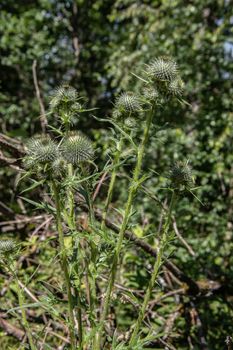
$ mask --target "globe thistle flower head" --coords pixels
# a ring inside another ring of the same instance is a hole
[[[69,134],[64,140],[61,146],[61,151],[64,158],[67,162],[68,163],[72,163],[70,164],[76,165],[81,162],[92,160],[94,156],[94,150],[91,142],[87,137],[82,135],[82,134],[75,132],[70,132]]]
[[[0,240],[0,256],[6,256],[14,253],[16,249],[16,245],[15,241],[11,240],[12,239],[9,239],[5,240]]]
[[[152,61],[151,62],[147,67],[146,72],[149,77],[153,80],[158,81],[171,81],[176,77],[178,73],[178,69],[177,65],[175,61],[169,58],[165,57],[159,57]]]
[[[168,88],[168,92],[170,95],[178,97],[182,95],[184,90],[184,84],[183,80],[179,77],[169,82]]]
[[[191,168],[190,167],[187,160],[186,162],[177,161],[171,168],[169,172],[168,178],[170,179],[172,185],[175,189],[179,189],[183,188],[190,189],[194,184],[194,179]]]
[[[35,137],[34,137],[29,140],[26,145],[27,155],[25,159],[26,163],[26,165],[30,167],[36,164],[43,163],[49,163],[53,161],[57,158],[59,153],[58,149],[58,145],[47,135],[43,135]]]
[[[121,93],[117,98],[115,104],[115,111],[114,111],[116,116],[123,116],[128,115],[126,116],[137,114],[142,110],[141,102],[137,95],[132,92],[123,92],[125,93]]]

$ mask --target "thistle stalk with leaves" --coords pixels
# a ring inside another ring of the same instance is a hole
[[[19,250],[15,241],[10,239],[6,240],[0,240],[0,262],[9,272],[13,278],[15,282],[18,299],[19,306],[22,314],[22,323],[26,332],[27,337],[31,348],[31,350],[35,350],[37,349],[34,341],[32,332],[29,324],[27,318],[25,307],[25,303],[24,294],[21,288],[16,269],[15,264],[15,260],[17,256]]]

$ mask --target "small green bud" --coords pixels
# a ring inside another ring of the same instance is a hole
[[[115,116],[122,116],[126,115],[128,116],[132,114],[136,114],[142,111],[141,101],[140,100],[137,95],[132,92],[124,92],[117,97],[115,104],[115,108],[114,112]]]
[[[157,100],[158,100],[159,96],[159,93],[157,89],[153,88],[146,88],[143,90],[143,94],[145,97],[149,102],[153,102]]]
[[[183,80],[179,77],[175,79],[170,82],[168,86],[168,93],[169,93],[174,96],[178,96],[177,97],[182,95],[184,90],[184,84]]]
[[[188,189],[189,189],[193,186],[194,182],[194,178],[190,166],[188,165],[188,161],[185,162],[177,161],[171,168],[169,172],[168,178],[170,179],[173,187],[179,190],[182,186]]]
[[[69,105],[69,107],[75,103],[77,103],[76,102],[78,98],[78,94],[75,88],[72,87],[67,84],[64,84],[59,87],[53,92],[52,97],[50,101],[50,109],[53,111],[58,112]]]
[[[78,115],[82,110],[82,106],[79,102],[80,98],[75,88],[72,87],[66,84],[65,84],[55,90],[50,101],[50,110],[55,113],[57,113],[60,119],[63,124],[71,123],[72,122],[72,118],[74,115]]]
[[[81,162],[86,161],[93,159],[94,155],[94,150],[91,141],[86,137],[76,132],[70,132],[69,134],[64,140],[61,146],[61,151],[64,158],[67,162],[75,165]]]

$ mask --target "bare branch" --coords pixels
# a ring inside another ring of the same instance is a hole
[[[38,81],[37,74],[37,69],[36,71],[37,65],[37,60],[34,60],[33,63],[32,67],[33,77],[34,84],[36,92],[36,96],[39,103],[41,115],[40,116],[40,120],[41,124],[42,132],[45,133],[47,124],[48,124],[45,112],[45,109],[43,101],[41,95]]]

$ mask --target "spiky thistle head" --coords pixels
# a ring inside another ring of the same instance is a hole
[[[50,101],[50,110],[53,112],[57,113],[59,115],[60,119],[64,124],[71,121],[72,116],[77,114],[82,111],[82,106],[79,101],[80,101],[80,98],[76,89],[72,87],[67,84],[64,84],[59,87],[53,92],[52,97]]]
[[[157,81],[171,81],[176,77],[178,73],[178,69],[177,65],[175,61],[169,58],[165,57],[159,57],[150,62],[151,63],[147,65],[146,72],[151,79]]]
[[[94,155],[94,150],[91,141],[85,136],[77,132],[70,132],[66,138],[64,140],[61,146],[61,151],[64,158],[67,162],[76,165],[81,162],[86,161],[93,159]]]
[[[64,104],[72,104],[76,102],[78,98],[78,94],[75,88],[72,87],[67,84],[63,84],[55,89],[51,96],[50,105],[50,107],[51,109],[56,111],[60,109],[63,105]]]
[[[139,113],[142,109],[142,105],[140,100],[138,96],[132,92],[123,92],[125,93],[121,93],[116,99],[114,112],[116,116],[123,116],[127,115],[128,116],[133,114],[134,115]]]
[[[182,95],[184,91],[184,84],[183,80],[179,77],[178,77],[170,82],[169,81],[168,88],[168,93],[171,95],[178,97]]]
[[[179,189],[183,188],[190,189],[194,184],[194,178],[191,167],[189,166],[188,161],[183,162],[181,161],[176,161],[178,162],[174,163],[169,172],[168,177],[170,180],[172,185],[175,189]]]
[[[10,239],[5,239],[7,240],[0,240],[0,256],[6,256],[12,254],[16,251],[16,244],[14,240]]]
[[[26,149],[27,155],[25,158],[25,162],[27,167],[32,167],[35,165],[40,164],[44,164],[53,162],[58,156],[59,154],[58,145],[47,135],[41,135],[34,137],[29,140],[26,145]]]

